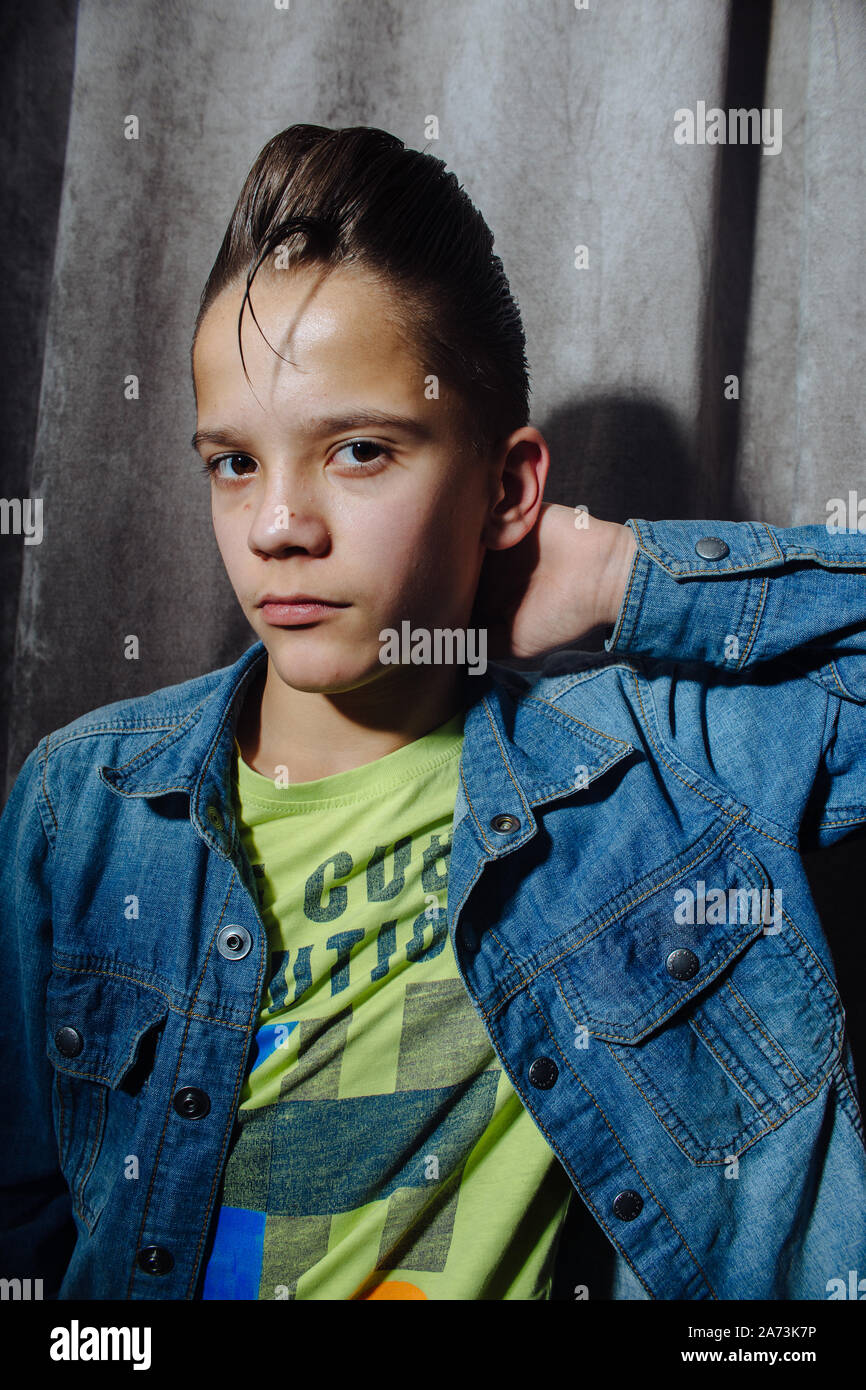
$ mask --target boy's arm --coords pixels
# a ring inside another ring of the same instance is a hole
[[[650,521],[630,519],[627,523],[638,543],[626,577],[616,581],[607,612],[614,625],[605,650],[630,652],[669,661],[701,663],[736,672],[776,657],[827,692],[820,727],[791,730],[784,757],[814,759],[817,769],[810,803],[808,833],[820,847],[834,842],[866,823],[866,535],[851,531],[829,532],[822,524],[779,529],[764,523],[705,521]],[[765,684],[759,693],[769,721],[773,719],[773,687]]]
[[[608,612],[614,627],[604,649],[638,653],[668,660],[699,661],[733,672],[797,650],[801,667],[836,693],[863,702],[866,691],[866,534],[848,531],[831,533],[821,524],[784,528],[756,522],[702,521],[651,521],[630,519],[626,524],[636,537],[636,549],[620,594],[618,610]]]
[[[51,808],[43,783],[45,740],[27,756],[0,819],[0,942],[3,960],[0,1023],[2,1062],[0,1069],[0,1277],[43,1280],[43,1298],[56,1297],[76,1239],[70,1192],[60,1169],[52,1112],[53,1069],[47,1054],[45,998],[51,959],[51,907],[50,874],[53,837]]]

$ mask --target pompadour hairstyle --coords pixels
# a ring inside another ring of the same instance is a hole
[[[398,137],[374,127],[329,128],[297,123],[271,138],[258,155],[246,179],[200,299],[192,346],[206,311],[223,289],[238,282],[246,285],[237,323],[242,362],[241,326],[254,276],[267,257],[279,249],[283,267],[318,265],[330,269],[353,264],[378,277],[395,292],[400,309],[400,328],[428,373],[451,385],[465,404],[471,441],[479,454],[528,421],[530,388],[522,321],[487,224],[454,175],[439,158],[406,147]]]

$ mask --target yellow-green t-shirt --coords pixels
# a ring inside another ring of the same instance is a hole
[[[235,746],[234,791],[243,843],[258,880],[260,907],[270,946],[269,980],[258,1019],[256,1060],[244,1085],[202,1295],[205,1299],[548,1299],[558,1236],[572,1189],[565,1173],[510,1083],[460,978],[447,925],[447,869],[463,729],[462,713],[424,737],[368,764],[311,782],[283,786],[246,766]]]

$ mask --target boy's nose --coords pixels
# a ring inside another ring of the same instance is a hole
[[[286,550],[302,549],[314,555],[321,555],[327,552],[331,541],[330,531],[324,517],[316,508],[299,504],[295,505],[271,500],[264,500],[252,520],[249,536],[250,548],[269,554],[276,554]]]

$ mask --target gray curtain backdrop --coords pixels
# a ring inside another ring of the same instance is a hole
[[[380,126],[445,159],[485,215],[524,315],[533,387],[533,421],[548,436],[554,461],[547,497],[606,517],[762,519],[781,526],[826,521],[828,498],[866,491],[866,416],[862,408],[866,304],[862,266],[866,217],[866,10],[855,0],[587,0],[347,0],[107,0],[7,0],[2,12],[3,294],[4,498],[42,498],[42,543],[1,535],[5,789],[41,735],[102,704],[183,680],[231,661],[254,640],[228,585],[211,531],[208,488],[188,443],[195,424],[187,355],[198,298],[247,169],[267,138],[292,122]],[[782,109],[782,149],[766,154],[761,144],[677,144],[675,111],[709,107]],[[822,908],[847,990],[863,917],[851,845],[824,856]],[[137,634],[141,658],[125,660],[124,638]],[[139,378],[140,399],[124,399],[124,378]],[[139,139],[123,138],[127,116],[139,117]],[[575,268],[576,245],[588,247],[588,268]],[[725,378],[738,378],[738,398],[726,399]]]
[[[681,0],[511,0],[290,0],[284,10],[270,0],[80,0],[79,5],[29,3],[11,37],[20,91],[8,140],[15,151],[6,219],[20,242],[13,304],[7,283],[7,387],[15,382],[12,426],[19,453],[4,495],[44,499],[42,543],[3,535],[8,781],[43,733],[107,701],[148,692],[231,661],[253,638],[227,582],[210,528],[208,487],[187,444],[195,424],[187,354],[199,295],[249,163],[270,135],[292,122],[379,125],[446,160],[487,218],[524,315],[533,387],[533,421],[548,435],[554,462],[547,497],[605,516],[755,518],[786,525],[825,520],[827,499],[865,485],[866,413],[860,408],[866,336],[863,109],[866,105],[866,10],[857,0],[787,0],[774,4]],[[674,112],[709,107],[782,108],[782,146],[676,144]],[[139,636],[140,659],[124,658],[125,635]],[[126,116],[139,117],[139,139],[123,138]],[[125,399],[124,379],[138,376],[140,399]],[[725,377],[739,377],[739,399],[725,399]],[[575,245],[587,245],[588,268],[575,268]],[[439,139],[427,139],[428,117],[438,118]]]

